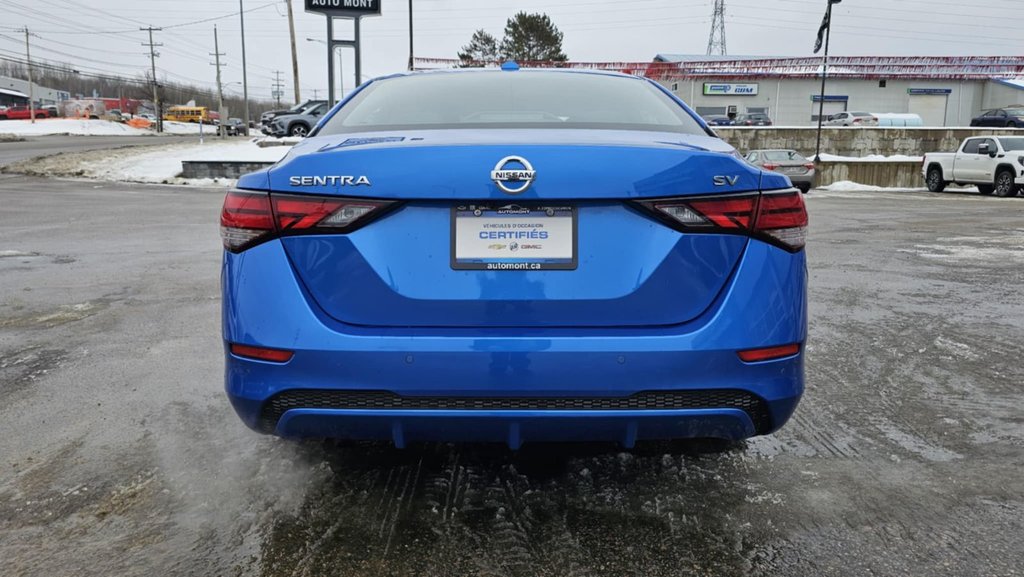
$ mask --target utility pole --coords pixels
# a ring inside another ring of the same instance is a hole
[[[160,103],[159,99],[158,86],[155,68],[155,58],[159,55],[155,50],[156,47],[164,45],[161,43],[153,43],[153,32],[163,30],[160,28],[155,28],[151,26],[146,28],[139,28],[143,31],[148,31],[149,37],[149,42],[141,44],[150,48],[151,69],[152,79],[153,99],[155,110],[155,115],[157,118],[157,133],[163,132],[163,121]]]
[[[24,29],[25,36],[26,52],[27,71],[29,86],[29,98],[30,120],[31,125],[35,123],[34,94],[34,86],[32,72],[32,67],[30,51],[30,44],[29,40],[30,34],[27,24]]]
[[[217,28],[214,24],[215,48],[215,53],[211,54],[215,57],[215,62],[211,64],[216,67],[216,79],[218,95],[218,112],[220,116],[220,123],[218,129],[219,136],[224,139],[226,135],[226,122],[223,96],[223,92],[221,74],[221,66],[220,57],[226,55],[219,52],[219,46]]]
[[[294,93],[295,104],[298,104],[301,100],[299,74],[296,40],[292,5],[291,0],[285,0],[287,7],[287,13],[288,17],[291,47]]]
[[[707,55],[710,56],[717,53],[719,55],[727,55],[726,37],[725,30],[725,0],[715,0],[714,8],[710,33],[707,48]]]
[[[409,55],[408,70],[411,71],[414,69],[414,37],[413,14],[413,0],[409,0],[408,13],[409,11]]]
[[[242,64],[243,80],[243,89],[245,124],[248,129],[251,120],[250,116],[248,95],[247,74],[245,43],[244,12],[243,0],[239,0],[240,12],[239,12],[241,27]]]
[[[281,97],[283,93],[282,89],[284,85],[281,81],[281,77],[282,71],[278,70],[274,70],[275,77],[275,81],[272,85],[273,89],[272,95],[276,98],[276,104],[279,109],[281,105]]]

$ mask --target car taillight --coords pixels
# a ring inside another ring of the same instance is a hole
[[[780,167],[779,166],[779,165],[772,163],[766,163],[762,165],[762,168],[766,170],[773,171]]]
[[[383,213],[383,209],[395,204],[391,201],[386,201],[320,196],[296,195],[284,195],[238,191],[231,191],[226,196],[221,216],[221,234],[225,248],[230,251],[237,252],[269,239],[280,236],[352,232],[367,222],[369,218]]]
[[[862,119],[860,118],[854,118],[853,121],[853,123],[861,123],[862,121]]]
[[[808,217],[802,196],[796,188],[770,192],[720,196],[644,201],[639,204],[657,215],[676,229],[686,232],[714,232],[732,234],[743,234],[764,240],[792,252],[802,249],[805,245]]]
[[[809,170],[813,170],[815,168],[815,164],[812,162],[808,162],[803,165],[805,169]]]
[[[225,248],[230,251],[237,251],[252,245],[264,237],[273,233],[275,229],[270,203],[269,193],[252,193],[237,191],[232,191],[227,194],[223,205],[220,222],[220,230],[223,243]]]

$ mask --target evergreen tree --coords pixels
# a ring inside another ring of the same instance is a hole
[[[491,35],[482,29],[478,29],[473,35],[469,44],[465,45],[458,54],[462,67],[479,67],[483,66],[487,63],[496,61],[498,58],[498,43],[494,36]]]
[[[562,45],[563,35],[552,22],[546,14],[528,14],[520,11],[507,21],[502,42],[500,48],[502,58],[519,62],[540,61],[548,61],[563,62],[569,59],[562,51]]]

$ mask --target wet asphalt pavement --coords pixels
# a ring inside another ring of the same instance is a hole
[[[651,444],[629,453],[612,446],[527,446],[517,454],[500,447],[427,445],[401,451],[378,445],[355,446],[281,441],[249,432],[235,417],[222,392],[218,275],[220,251],[216,223],[222,191],[45,180],[0,175],[0,575],[521,576],[843,575],[1024,576],[1024,362],[1024,198],[1000,199],[968,194],[811,192],[809,389],[793,420],[779,433],[731,447]]]

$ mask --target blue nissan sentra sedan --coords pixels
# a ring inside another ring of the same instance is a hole
[[[774,432],[790,418],[803,392],[807,316],[805,242],[807,215],[801,195],[786,177],[750,166],[672,94],[648,79],[602,72],[527,70],[510,63],[501,69],[400,74],[366,83],[336,107],[278,165],[243,177],[225,199],[220,225],[225,249],[222,274],[227,395],[242,420],[256,431],[283,436],[389,440],[400,447],[411,441],[496,441],[517,449],[525,441],[616,441],[629,448],[638,440],[698,438],[740,439]]]

